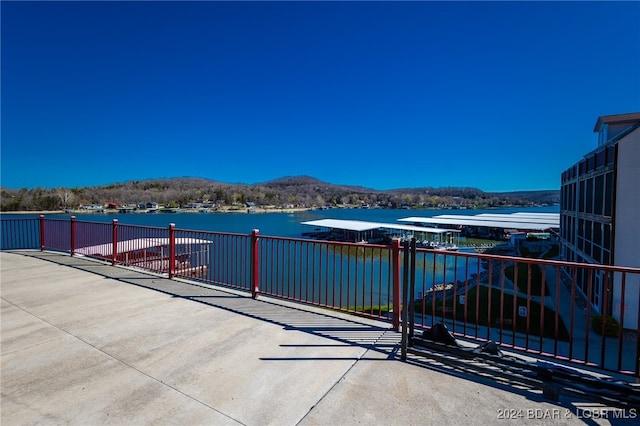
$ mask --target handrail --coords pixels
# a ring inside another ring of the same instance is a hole
[[[387,321],[395,331],[399,329],[402,309],[408,309],[414,318],[409,326],[414,330],[427,330],[437,323],[445,323],[456,337],[481,341],[493,340],[510,349],[629,375],[639,378],[640,330],[638,291],[640,284],[640,268],[590,264],[482,253],[448,252],[414,247],[409,253],[402,249],[397,239],[390,245],[348,243],[262,235],[256,229],[247,234],[178,229],[171,223],[167,228],[85,221],[41,217],[37,219],[2,219],[1,250],[20,249],[50,250],[88,257],[179,278],[194,279],[204,284],[225,286],[248,292],[254,298],[265,295]],[[601,315],[596,330],[592,324]],[[410,286],[401,290],[401,282]]]

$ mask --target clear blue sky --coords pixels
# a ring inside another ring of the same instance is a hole
[[[194,176],[232,183],[258,183],[284,176],[309,175],[331,183],[359,185],[378,189],[455,186],[476,187],[486,191],[558,189],[560,173],[597,146],[593,127],[598,116],[640,111],[640,2],[469,2],[2,2],[1,55],[2,112],[1,185],[8,188],[81,187],[152,178]]]

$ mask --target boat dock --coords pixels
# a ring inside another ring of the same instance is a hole
[[[556,231],[559,227],[559,214],[551,213],[530,213],[522,212],[509,214],[447,215],[439,215],[432,217],[410,217],[398,219],[403,224],[374,222],[356,220],[324,219],[302,222],[307,229],[302,231],[303,236],[321,240],[377,244],[389,244],[393,238],[398,238],[402,241],[411,238],[416,238],[419,247],[434,249],[446,249],[469,248],[480,250],[485,250],[496,245],[491,243],[460,245],[460,236],[487,237],[503,242],[512,232],[534,232],[538,235],[546,231]]]
[[[430,248],[453,247],[452,236],[460,234],[459,230],[412,225],[350,220],[328,219],[321,219],[300,223],[305,226],[313,229],[303,232],[303,236],[330,241],[337,241],[358,243],[383,244],[390,244],[393,238],[404,240],[417,236],[423,244],[430,245]]]

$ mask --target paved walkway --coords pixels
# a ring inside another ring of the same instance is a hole
[[[13,253],[0,254],[1,276],[1,425],[69,424],[74,425],[171,425],[323,425],[388,424],[392,425],[461,424],[606,424],[617,421],[587,419],[599,406],[562,396],[559,404],[545,400],[537,390],[464,373],[421,358],[399,361],[399,333],[389,330],[388,324],[261,298],[256,300],[232,291],[173,280],[60,254],[35,252]]]

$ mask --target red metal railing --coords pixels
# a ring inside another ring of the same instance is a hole
[[[558,359],[638,376],[638,355],[640,351],[640,320],[638,314],[640,269],[576,263],[508,256],[438,251],[416,249],[415,327],[429,328],[437,323],[444,323],[454,335],[481,341],[494,341],[505,347]],[[590,302],[600,298],[598,317],[616,318],[618,325],[607,326],[606,321],[594,322],[595,306]],[[630,281],[634,283],[632,292],[629,285]],[[580,283],[579,275],[586,278]],[[597,291],[598,298],[593,297]]]
[[[388,246],[342,243],[264,236],[259,237],[257,267],[260,293],[291,300],[376,318],[391,319],[395,328],[399,326],[399,299],[395,299],[396,303],[394,311],[394,279],[400,271],[393,267],[393,248]],[[396,289],[399,292],[399,280],[395,279]],[[398,258],[399,246],[395,247],[396,258]]]
[[[72,248],[72,240],[73,236],[72,231],[74,220],[69,221],[61,219],[45,219],[41,215],[40,222],[40,237],[41,243],[40,248],[43,250],[48,250],[66,252],[71,252]]]
[[[407,258],[397,240],[390,246],[331,242],[260,235],[256,229],[250,234],[238,234],[176,229],[173,225],[163,228],[96,222],[44,218],[36,219],[2,219],[2,249],[35,249],[60,251],[154,272],[247,291],[255,298],[261,294],[389,321],[396,330],[400,326],[401,280],[412,283],[411,305],[416,319],[409,326],[426,329],[437,323],[444,323],[454,335],[480,341],[492,340],[508,348],[639,377],[640,325],[638,310],[640,303],[640,268],[627,268],[508,256],[419,249],[415,250],[415,267],[407,268]],[[616,318],[618,326],[608,326],[605,320],[593,326],[593,316]],[[607,336],[612,331],[618,335]]]
[[[175,241],[182,243],[176,245],[177,256],[183,256],[183,262],[188,262],[182,268],[177,267],[175,275],[179,277],[196,279],[203,282],[252,292],[251,275],[253,270],[251,262],[251,236],[244,234],[212,232],[204,231],[181,230],[175,229]]]

